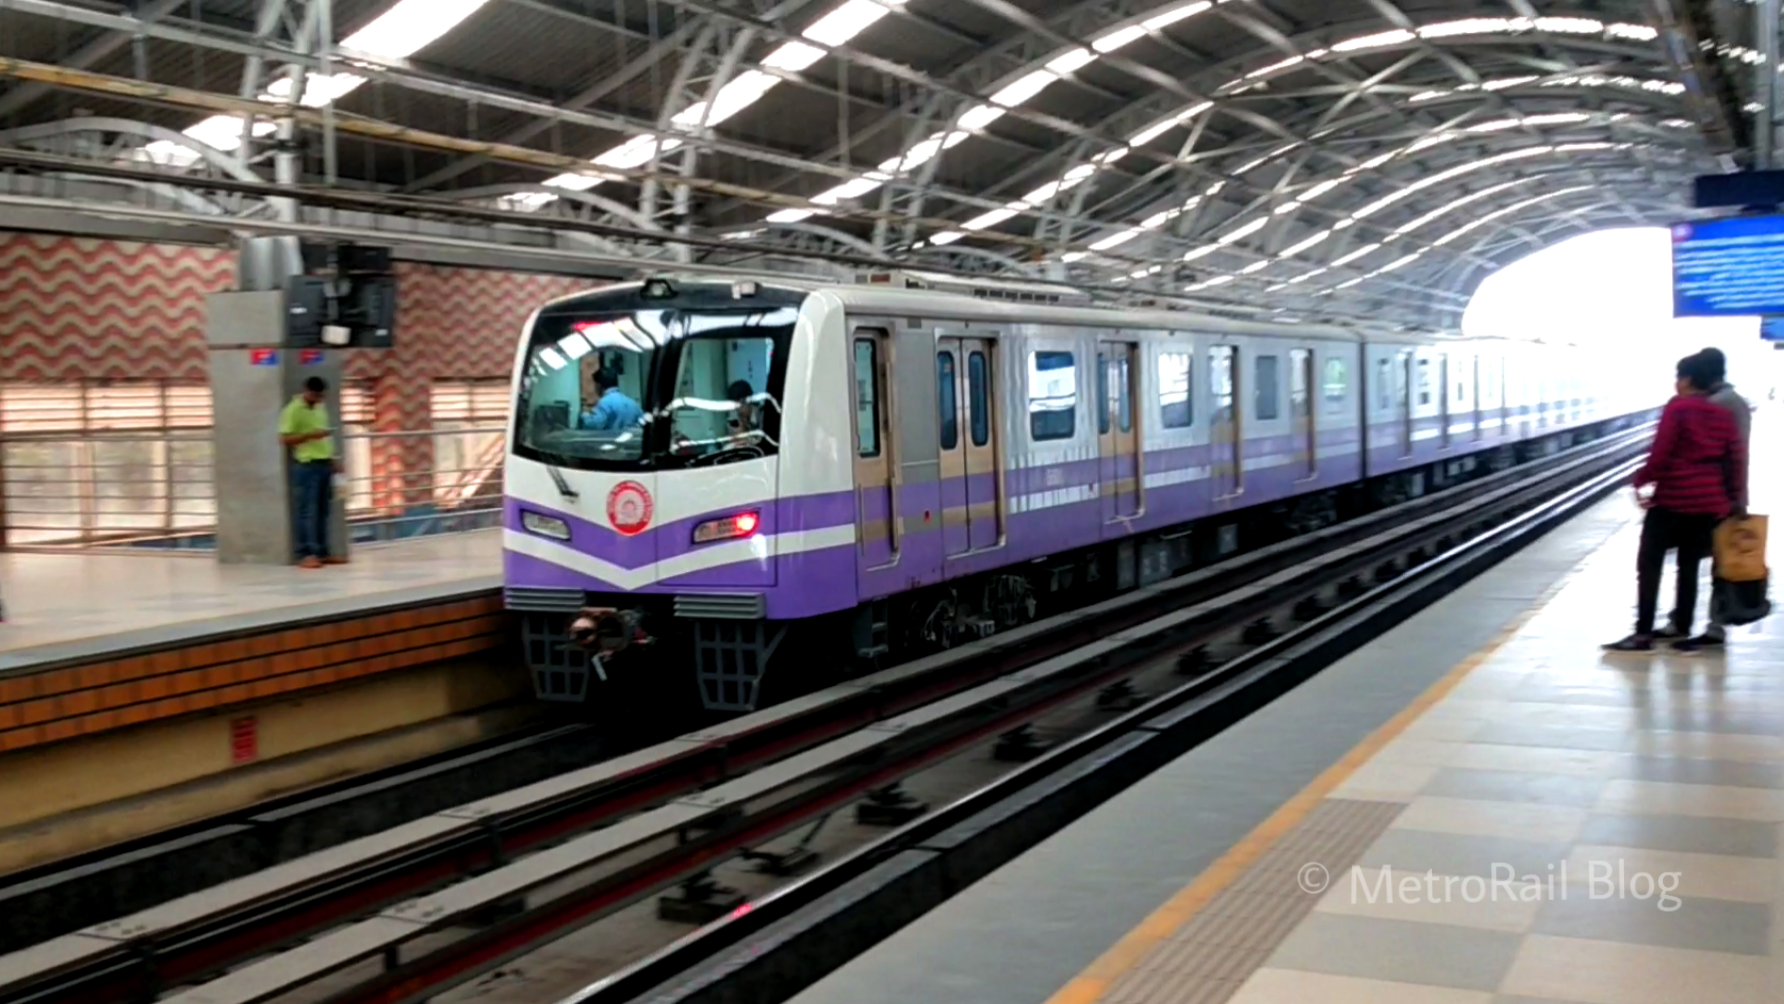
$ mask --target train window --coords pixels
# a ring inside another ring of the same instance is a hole
[[[976,447],[986,447],[990,441],[990,415],[987,356],[982,352],[972,351],[968,359],[969,431],[972,445]]]
[[[1115,395],[1118,428],[1123,432],[1130,432],[1133,427],[1132,400],[1132,390],[1129,352],[1123,351],[1113,362],[1111,375],[1113,382],[1111,387]]]
[[[1279,415],[1280,405],[1280,386],[1279,357],[1274,355],[1259,355],[1256,360],[1256,386],[1253,417],[1261,421],[1275,420]]]
[[[877,458],[881,454],[880,435],[880,419],[878,401],[878,345],[872,338],[857,338],[854,343],[854,373],[856,389],[856,424],[858,457]]]
[[[1297,420],[1312,416],[1312,397],[1313,355],[1311,350],[1297,349],[1290,352],[1290,382],[1291,416]]]
[[[1334,358],[1327,360],[1324,367],[1323,386],[1323,395],[1328,413],[1334,414],[1342,412],[1348,393],[1348,366],[1344,360]]]
[[[1162,353],[1159,358],[1159,394],[1161,413],[1161,426],[1165,428],[1184,428],[1193,425],[1192,393],[1191,395],[1193,357],[1186,353]]]
[[[1393,390],[1393,377],[1391,360],[1384,358],[1378,360],[1376,384],[1377,390],[1377,409],[1384,412],[1392,410],[1394,401]]]
[[[937,393],[939,421],[938,426],[940,446],[942,450],[954,450],[959,444],[956,360],[952,352],[942,351],[937,354]]]
[[[1031,438],[1036,441],[1071,439],[1075,433],[1076,387],[1075,359],[1073,353],[1064,351],[1039,351],[1030,354],[1028,380],[1028,407]]]
[[[1099,352],[1097,356],[1096,397],[1096,406],[1098,434],[1107,434],[1110,429],[1109,413],[1110,409],[1110,365],[1107,355]]]
[[[1418,359],[1417,364],[1417,375],[1418,403],[1422,406],[1432,404],[1432,384],[1431,359]]]

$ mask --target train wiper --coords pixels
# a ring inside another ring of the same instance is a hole
[[[544,463],[549,474],[560,494],[566,501],[578,501],[581,495],[572,487],[563,473],[562,468],[570,465],[566,456],[534,445],[534,449]]]

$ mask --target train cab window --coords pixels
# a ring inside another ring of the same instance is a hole
[[[854,374],[856,389],[856,427],[858,456],[862,458],[876,458],[881,454],[880,434],[878,345],[874,339],[860,338],[854,341]]]
[[[1075,435],[1076,375],[1074,354],[1066,351],[1038,351],[1030,354],[1027,391],[1030,433],[1034,442],[1069,439]]]
[[[1261,355],[1256,358],[1256,385],[1253,417],[1260,421],[1274,420],[1279,417],[1280,407],[1280,386],[1279,357],[1274,355]]]
[[[1193,357],[1186,353],[1162,353],[1159,358],[1159,398],[1161,413],[1161,427],[1166,428],[1185,428],[1193,425],[1193,414],[1191,389]]]
[[[1417,382],[1418,402],[1421,406],[1430,405],[1433,399],[1431,364],[1431,359],[1418,359],[1417,364]]]
[[[939,444],[942,450],[956,449],[959,441],[957,388],[958,384],[956,361],[953,352],[943,351],[937,353],[937,388]]]
[[[989,366],[985,353],[973,350],[968,358],[969,431],[972,446],[983,447],[990,444]]]
[[[1322,390],[1328,415],[1342,413],[1348,394],[1349,375],[1347,365],[1344,360],[1333,358],[1326,361],[1323,371]]]

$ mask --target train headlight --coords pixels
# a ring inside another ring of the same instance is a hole
[[[700,544],[729,540],[747,538],[756,532],[760,523],[759,512],[749,511],[702,523],[696,526],[693,535],[693,543]]]
[[[523,509],[521,513],[521,522],[524,529],[531,533],[568,542],[571,538],[570,528],[566,520]]]

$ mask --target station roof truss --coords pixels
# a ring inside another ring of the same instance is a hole
[[[880,263],[1012,279],[1069,281],[1109,298],[1454,328],[1475,286],[1495,269],[1559,239],[1607,226],[1664,224],[1683,216],[1691,176],[1735,167],[1749,154],[1755,53],[1738,4],[1717,0],[1500,0],[600,0],[0,0],[0,209],[93,203],[158,224],[203,223],[223,232],[272,232],[325,220],[334,232],[510,251],[621,270],[665,264],[847,275]]]

